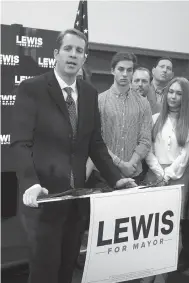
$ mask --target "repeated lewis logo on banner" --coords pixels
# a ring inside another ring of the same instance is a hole
[[[15,75],[15,86],[17,86],[23,81],[30,78],[33,78],[35,76],[25,76]]]
[[[0,104],[3,106],[10,106],[14,105],[16,99],[16,95],[7,94],[5,95],[0,95]]]
[[[16,35],[16,45],[17,45],[25,47],[30,47],[37,48],[42,47],[43,43],[43,40],[40,36],[39,38],[37,37],[22,36]]]
[[[0,54],[0,64],[3,65],[10,65],[14,66],[19,64],[19,57],[18,55],[14,55]]]
[[[10,145],[10,134],[5,134],[7,135],[4,134],[2,135],[0,135],[1,145]]]
[[[39,57],[38,60],[38,65],[39,67],[48,68],[54,68],[55,66],[55,59],[53,58],[43,58]]]

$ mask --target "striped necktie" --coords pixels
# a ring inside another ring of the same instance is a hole
[[[73,138],[76,136],[77,130],[77,120],[76,107],[75,102],[72,96],[72,88],[70,87],[66,87],[63,89],[67,92],[67,96],[66,103],[69,115],[71,126],[72,126]],[[74,187],[74,177],[73,172],[71,169],[70,178],[70,184],[73,189]]]
[[[67,92],[67,96],[66,103],[69,115],[70,121],[72,128],[73,134],[73,136],[74,138],[77,132],[77,120],[76,107],[75,102],[72,96],[72,88],[70,87],[66,87],[63,89]]]

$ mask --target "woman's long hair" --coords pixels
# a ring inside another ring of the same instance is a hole
[[[152,133],[152,141],[154,142],[157,135],[162,129],[167,119],[169,112],[169,108],[167,100],[167,96],[169,91],[169,89],[173,83],[177,82],[181,86],[182,92],[182,96],[180,108],[178,114],[177,122],[176,127],[176,136],[178,144],[178,145],[182,147],[185,146],[186,141],[189,133],[189,82],[186,78],[182,77],[176,77],[170,81],[167,86],[164,95],[162,108],[159,116],[153,128]]]

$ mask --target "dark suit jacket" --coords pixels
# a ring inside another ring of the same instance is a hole
[[[157,100],[154,85],[153,87],[153,83],[151,83],[149,90],[147,94],[147,98],[149,102],[151,107],[152,115],[153,115],[160,112],[162,107],[162,103],[158,103]],[[163,96],[164,94],[164,90],[162,94]],[[163,97],[162,98],[163,100]]]
[[[12,134],[11,132],[11,145],[15,154],[15,166],[19,183],[20,189],[22,193],[31,186],[38,183],[49,190],[49,193],[61,192],[69,188],[69,179],[71,167],[74,173],[76,188],[83,187],[85,182],[86,162],[89,155],[96,166],[100,171],[103,177],[108,181],[109,185],[114,186],[117,180],[121,178],[120,172],[114,165],[101,136],[101,128],[98,108],[97,91],[89,84],[82,80],[77,81],[78,99],[78,127],[76,140],[72,140],[72,130],[66,105],[62,92],[56,79],[53,71],[49,72],[23,82],[19,86],[14,108]]]

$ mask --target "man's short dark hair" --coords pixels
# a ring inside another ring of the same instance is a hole
[[[148,68],[142,67],[138,67],[134,70],[133,74],[133,76],[135,72],[138,71],[146,71],[149,75],[150,80],[151,78],[151,73]]]
[[[158,65],[160,61],[165,60],[167,60],[171,62],[173,66],[173,64],[172,59],[169,57],[162,57],[158,58],[158,59],[155,64],[155,67],[157,67],[157,65]]]
[[[63,40],[66,34],[70,34],[75,35],[79,37],[85,41],[85,54],[87,51],[88,45],[88,41],[86,36],[85,35],[85,34],[78,30],[74,28],[72,29],[67,29],[64,31],[59,33],[56,40],[56,44],[55,49],[60,50],[62,43]]]
[[[114,70],[117,64],[121,61],[132,61],[134,65],[135,66],[137,62],[137,59],[135,55],[134,54],[134,53],[119,52],[117,53],[113,56],[113,57],[111,61],[111,69],[113,69]]]

